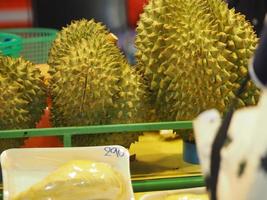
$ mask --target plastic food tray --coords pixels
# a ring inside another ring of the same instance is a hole
[[[161,191],[155,192],[148,194],[143,195],[140,199],[135,199],[138,200],[158,200],[166,197],[170,195],[180,194],[183,193],[200,194],[204,194],[205,192],[205,188],[203,187],[199,188],[197,188],[185,189],[169,191]]]
[[[3,171],[4,185],[4,200],[9,200],[19,193],[26,190],[30,187],[44,178],[50,173],[65,163],[72,160],[89,160],[97,162],[102,162],[110,164],[115,169],[122,174],[125,182],[127,194],[127,200],[133,200],[134,198],[131,182],[129,163],[129,155],[128,150],[120,146],[100,146],[96,147],[84,147],[62,148],[45,148],[23,149],[13,149],[5,151],[1,155],[1,163]]]

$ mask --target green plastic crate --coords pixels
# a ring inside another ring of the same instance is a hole
[[[21,56],[30,61],[36,64],[43,64],[47,62],[48,56],[49,51],[52,43],[56,37],[56,35],[58,31],[54,29],[42,28],[17,28],[15,29],[3,29],[0,31],[4,32],[19,35],[22,39],[22,50],[20,54]]]
[[[24,138],[38,136],[63,136],[64,146],[67,147],[72,147],[72,136],[76,135],[91,134],[96,134],[116,132],[119,133],[124,134],[127,132],[139,132],[164,130],[173,129],[192,129],[192,121],[178,121],[176,122],[145,123],[129,124],[103,125],[90,126],[74,127],[52,128],[33,129],[15,130],[6,130],[0,131],[0,140],[6,138]],[[134,190],[136,192],[142,192],[162,190],[167,190],[188,188],[204,186],[204,181],[202,176],[187,176],[189,177],[166,178],[147,180],[136,180],[132,181]]]
[[[14,34],[2,33],[0,33],[0,55],[2,55],[14,57],[18,57],[22,49],[22,41],[21,37]]]

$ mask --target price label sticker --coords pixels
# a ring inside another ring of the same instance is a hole
[[[125,156],[125,152],[124,151],[117,147],[116,147],[106,146],[108,147],[104,147],[105,154],[104,155],[104,156],[108,156],[108,157],[112,156],[116,156],[118,158],[124,157]]]

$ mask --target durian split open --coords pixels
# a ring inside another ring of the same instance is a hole
[[[109,164],[96,162],[85,160],[74,160],[76,161],[71,161],[62,166],[53,172],[40,182],[34,185],[27,190],[19,194],[12,200],[82,200],[99,200],[103,199],[108,200],[126,200],[126,195],[125,182],[122,175],[111,167]]]

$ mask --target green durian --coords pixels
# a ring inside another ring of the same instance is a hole
[[[65,54],[72,49],[75,51],[73,44],[81,42],[81,40],[85,40],[89,41],[92,37],[93,38],[99,34],[103,36],[104,34],[106,39],[110,39],[110,35],[107,29],[101,23],[97,23],[93,20],[87,21],[89,20],[83,19],[81,20],[72,22],[71,24],[66,27],[63,27],[59,34],[58,33],[56,38],[50,50],[49,54],[48,63],[50,63],[54,65],[61,65],[60,61],[56,58],[63,57],[65,57]]]
[[[91,20],[80,20],[73,22],[59,33],[52,47],[49,57],[49,64],[51,67],[51,94],[53,102],[53,108],[52,110],[54,126],[72,126],[97,125],[141,122],[144,118],[145,112],[143,111],[145,102],[145,96],[144,87],[142,83],[142,78],[134,69],[130,67],[109,33],[104,26]],[[137,141],[139,134],[131,134],[109,133],[111,134],[80,136],[74,137],[74,145],[82,146],[118,144],[128,148],[132,142]]]
[[[29,62],[21,58],[15,58],[0,56],[0,103],[1,107],[0,112],[0,130],[17,129],[34,128],[39,120],[41,116],[46,105],[46,91],[45,86],[43,82],[40,70],[36,66]],[[18,147],[23,144],[23,139],[0,139],[0,151],[10,148]]]
[[[151,0],[145,8],[138,24],[137,31],[136,45],[137,51],[136,55],[137,61],[137,66],[145,77],[150,93],[150,102],[156,111],[157,120],[165,121],[174,120],[191,120],[196,117],[199,113],[207,109],[216,108],[224,113],[232,99],[235,97],[235,92],[248,72],[248,63],[253,54],[258,40],[251,25],[246,21],[244,16],[232,10],[228,9],[227,4],[221,0]],[[250,82],[246,90],[247,91],[239,101],[239,106],[243,106],[255,104],[259,96],[259,92],[255,86]]]

